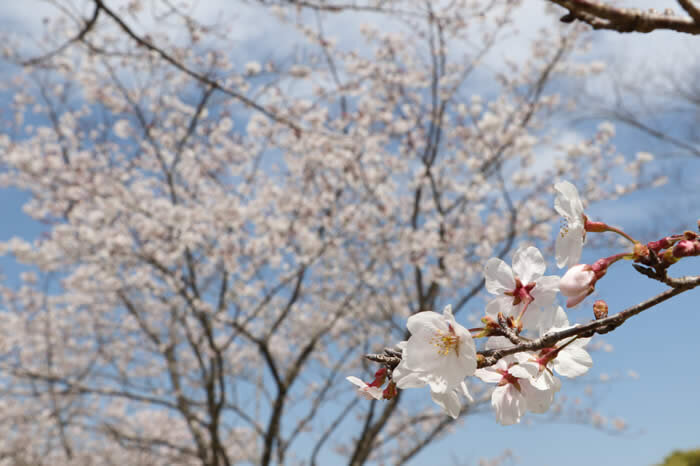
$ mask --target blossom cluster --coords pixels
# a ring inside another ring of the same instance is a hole
[[[522,247],[513,254],[512,267],[499,258],[488,259],[484,268],[485,289],[495,297],[486,305],[483,327],[468,329],[457,322],[449,304],[442,312],[424,311],[410,316],[406,322],[410,337],[397,345],[401,355],[400,363],[390,370],[380,369],[370,384],[351,376],[346,379],[358,386],[358,394],[369,399],[392,399],[399,389],[429,387],[432,400],[453,418],[457,418],[462,410],[460,394],[473,403],[466,380],[473,375],[485,383],[496,385],[491,394],[491,403],[499,423],[506,425],[518,423],[526,412],[543,413],[548,410],[561,386],[558,376],[571,378],[584,375],[594,364],[585,347],[591,337],[573,336],[536,351],[523,351],[500,358],[492,365],[479,368],[475,338],[487,338],[484,350],[494,350],[506,348],[521,340],[521,333],[541,337],[549,333],[562,331],[571,327],[566,312],[557,303],[558,292],[568,297],[567,306],[574,307],[593,291],[595,281],[603,275],[610,261],[599,261],[591,266],[578,264],[587,231],[595,231],[596,223],[588,220],[583,210],[583,204],[574,185],[566,181],[555,184],[555,208],[565,221],[556,242],[556,262],[559,267],[570,267],[564,276],[545,276],[546,262],[541,252],[534,246]],[[387,389],[380,389],[388,379]]]

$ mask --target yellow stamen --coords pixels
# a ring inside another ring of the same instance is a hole
[[[453,331],[449,332],[445,332],[437,329],[435,333],[431,339],[431,343],[438,349],[438,355],[447,356],[453,348],[456,355],[459,356],[459,346],[460,338]]]

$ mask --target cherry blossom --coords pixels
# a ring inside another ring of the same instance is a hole
[[[574,337],[559,343],[554,347],[542,349],[536,353],[523,352],[514,355],[518,365],[531,373],[530,381],[533,386],[540,390],[546,390],[553,389],[557,392],[561,386],[560,380],[554,376],[552,370],[563,376],[571,378],[583,375],[592,367],[593,362],[589,354],[583,348],[591,339]],[[540,336],[550,333],[570,328],[567,316],[564,310],[558,305],[552,327],[545,329],[540,329]]]
[[[431,391],[443,394],[455,388],[469,375],[473,375],[476,368],[476,350],[471,335],[468,330],[456,322],[451,310],[451,306],[447,305],[444,309],[442,315],[431,311],[421,312],[408,318],[407,326],[412,335],[407,341],[403,350],[403,357],[399,370],[410,376],[411,383],[424,382],[430,386]],[[399,388],[404,388],[409,381],[401,382],[400,377],[398,383]]]
[[[550,357],[553,355],[547,355],[547,359],[551,359],[552,366],[557,373],[563,376],[571,378],[577,377],[586,373],[593,366],[593,361],[590,354],[583,348],[590,342],[591,338],[584,338],[578,337],[558,343],[552,352],[555,358]],[[549,333],[571,328],[568,319],[564,310],[559,306],[556,312],[556,316],[552,327],[542,332],[542,335]]]
[[[463,380],[456,389],[442,393],[431,391],[431,398],[436,404],[442,408],[444,412],[454,419],[458,418],[462,408],[462,405],[460,401],[460,394],[467,398],[467,399],[471,404],[475,401],[469,392],[466,384]]]
[[[556,211],[564,217],[564,223],[557,238],[555,246],[557,266],[560,268],[570,267],[578,263],[580,259],[583,245],[585,241],[585,225],[586,219],[582,203],[576,188],[570,181],[562,181],[554,185],[554,188],[557,193],[554,206]]]
[[[552,387],[545,389],[539,389],[531,383],[531,379],[536,375],[536,370],[532,365],[524,366],[520,365],[515,357],[508,356],[501,359],[493,366],[476,370],[475,375],[486,383],[496,383],[497,387],[492,391],[491,403],[496,415],[496,420],[503,425],[510,425],[518,423],[527,410],[535,413],[545,413],[551,405],[558,387]]]
[[[499,258],[490,258],[484,268],[485,284],[487,291],[498,296],[489,302],[486,307],[486,315],[493,319],[500,313],[507,317],[511,316],[522,322],[523,328],[535,330],[542,322],[549,322],[553,316],[550,311],[559,287],[559,276],[543,276],[546,269],[546,264],[540,251],[533,246],[517,249],[513,256],[513,264],[512,268]]]
[[[469,391],[467,385],[463,380],[456,388],[442,392],[433,391],[431,383],[435,377],[431,374],[424,374],[417,372],[413,372],[406,368],[405,364],[401,363],[394,370],[392,376],[398,388],[404,389],[417,388],[421,388],[427,385],[431,385],[431,399],[447,414],[456,419],[461,411],[461,403],[458,395],[463,395],[470,402],[475,402]],[[407,342],[405,341],[398,344],[399,349],[405,350]]]

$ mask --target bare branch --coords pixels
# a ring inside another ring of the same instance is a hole
[[[20,63],[23,66],[34,66],[39,65],[57,55],[61,53],[74,43],[82,41],[87,34],[93,27],[98,19],[101,8],[97,3],[92,15],[85,23],[77,35],[70,39],[60,46],[52,51],[41,56],[26,60]]]
[[[622,33],[636,32],[647,33],[657,30],[670,30],[695,35],[700,34],[700,11],[692,0],[678,0],[678,2],[691,17],[677,15],[671,12],[658,13],[653,10],[646,12],[633,8],[614,7],[599,1],[589,0],[547,0],[568,9],[569,13],[561,18],[561,22],[572,22],[576,20],[582,21],[597,29],[613,30]]]

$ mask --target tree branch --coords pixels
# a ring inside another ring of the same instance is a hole
[[[696,287],[700,286],[700,276],[684,277],[675,279],[669,278],[665,281],[671,288],[650,299],[619,312],[609,317],[592,321],[586,324],[578,325],[556,332],[548,333],[537,339],[524,342],[505,348],[486,350],[477,353],[479,368],[492,366],[503,357],[525,351],[535,351],[552,347],[561,340],[572,337],[589,337],[596,333],[601,334],[609,333],[621,325],[628,319],[673,297]],[[392,369],[396,367],[401,361],[401,355],[394,350],[385,349],[384,354],[370,354],[364,355],[368,360],[382,364]]]
[[[547,0],[566,9],[570,12],[561,18],[562,22],[571,22],[578,20],[587,23],[595,29],[613,30],[622,33],[636,32],[647,33],[657,30],[670,30],[695,35],[700,34],[700,9],[694,4],[693,0],[677,0],[689,17],[678,15],[669,10],[659,13],[652,10],[645,12],[639,9],[632,8],[614,7],[599,1],[591,0]]]
[[[237,100],[246,106],[260,112],[269,118],[290,128],[298,134],[303,130],[297,124],[286,118],[277,115],[245,96],[241,94],[223,86],[216,81],[203,74],[197,72],[187,67],[160,48],[148,40],[138,35],[115,13],[104,4],[102,0],[94,0],[97,7],[114,20],[121,29],[140,46],[145,48],[155,53],[164,60],[189,76]]]

